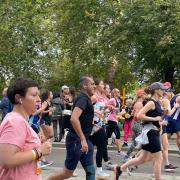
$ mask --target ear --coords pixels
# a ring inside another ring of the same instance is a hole
[[[15,102],[18,104],[22,104],[22,100],[20,95],[18,94],[16,94],[15,97]]]

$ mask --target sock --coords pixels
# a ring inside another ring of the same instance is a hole
[[[102,167],[97,167],[97,172],[98,174],[101,170],[102,172]]]

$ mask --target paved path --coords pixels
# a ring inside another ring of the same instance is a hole
[[[65,148],[62,148],[54,147],[52,153],[48,158],[49,160],[53,160],[54,162],[54,164],[43,171],[43,180],[46,180],[49,175],[54,171],[59,169],[64,166],[64,161],[66,153]],[[152,164],[153,163],[146,163],[138,168],[136,171],[133,171],[132,176],[128,176],[125,171],[120,179],[121,180],[146,180],[150,179],[151,176],[153,171]],[[165,180],[180,180],[180,168],[179,168],[178,168],[175,173],[167,173],[162,170],[163,178],[164,176]],[[85,174],[80,164],[78,164],[76,172],[78,175],[78,177],[75,177],[69,179],[71,180],[85,180]],[[170,161],[174,164],[179,166],[180,167],[180,159],[177,154],[170,154]],[[115,151],[109,151],[109,155],[111,158],[112,162],[114,162],[114,164],[116,160]],[[114,180],[114,175],[113,171],[106,171],[112,176],[108,179],[110,180]],[[95,152],[94,155],[95,157]]]

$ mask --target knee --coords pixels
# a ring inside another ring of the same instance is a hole
[[[84,168],[87,176],[95,176],[95,170],[94,165],[90,165],[85,167]]]
[[[154,160],[155,163],[160,163],[160,165],[163,161],[163,157],[161,153],[158,157],[157,155],[156,158]]]

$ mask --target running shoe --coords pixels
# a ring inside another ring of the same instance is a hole
[[[42,169],[47,167],[48,166],[52,165],[54,162],[53,161],[49,161],[51,162],[41,160],[40,165],[40,166]]]
[[[123,147],[128,147],[128,143],[126,142],[124,142],[122,146]]]
[[[179,167],[176,167],[171,164],[167,165],[165,165],[164,168],[165,172],[174,172],[175,169]]]
[[[150,176],[149,180],[156,180],[155,177],[154,173],[152,176],[151,174],[151,178]],[[165,178],[163,177],[161,177],[161,180],[165,180]]]
[[[104,180],[105,179],[109,179],[110,178],[110,174],[107,173],[103,171],[99,171],[98,173],[97,171],[96,178],[96,179],[100,179]]]
[[[118,166],[116,164],[112,164],[112,162],[111,161],[107,161],[107,163],[106,161],[104,165],[107,170],[112,170],[116,167],[114,166]]]

